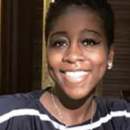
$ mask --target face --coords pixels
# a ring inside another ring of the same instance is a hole
[[[89,94],[92,91],[103,76],[106,70],[107,65],[110,58],[111,57],[107,46],[107,42],[103,27],[103,23],[101,19],[95,14],[89,11],[85,11],[76,9],[72,9],[74,10],[69,11],[65,14],[59,17],[55,23],[51,32],[49,36],[48,43],[47,53],[48,69],[50,74],[52,78],[56,84],[56,88],[60,88],[66,95],[73,99],[79,99],[83,98]]]

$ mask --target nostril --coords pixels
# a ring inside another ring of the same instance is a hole
[[[65,71],[61,70],[60,71],[61,73],[65,73]]]
[[[84,56],[80,54],[81,55],[77,54],[70,54],[65,56],[64,55],[63,61],[66,62],[73,63],[79,61],[84,61],[85,59],[85,57]]]

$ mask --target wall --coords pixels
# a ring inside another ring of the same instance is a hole
[[[130,90],[130,1],[128,0],[109,0],[113,7],[115,13],[116,21],[115,38],[114,45],[115,43],[115,51],[114,66],[112,70],[107,72],[107,73],[104,79],[103,80],[103,95],[106,96],[110,96],[119,98],[120,96],[120,91],[123,90]]]
[[[6,94],[23,92],[27,92],[41,88],[41,76],[42,54],[42,19],[43,1],[41,0],[3,0],[2,3],[2,58],[2,79],[1,94]]]
[[[42,69],[42,52],[44,55],[45,50],[42,51],[43,33],[42,35],[43,27],[43,0],[27,0],[29,1],[24,0],[20,1],[21,0],[3,0],[3,15],[2,17],[4,22],[2,24],[2,69],[2,94],[11,93],[22,92],[26,92],[42,88],[41,87],[41,80],[43,81],[44,77],[42,77],[42,73],[45,69]],[[110,96],[120,98],[120,91],[123,89],[130,89],[130,7],[130,1],[126,0],[123,1],[119,0],[109,0],[111,3],[115,12],[116,19],[115,42],[114,40],[115,48],[115,53],[114,66],[112,70],[107,72],[107,73],[103,80],[103,86],[102,91],[103,96]]]

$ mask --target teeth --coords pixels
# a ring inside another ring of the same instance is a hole
[[[79,76],[77,77],[82,76],[88,73],[84,71],[76,71],[78,72],[74,71],[76,72],[66,72],[66,75],[73,77],[76,77]]]
[[[65,76],[66,80],[67,80],[72,83],[80,83],[78,82],[84,81],[84,80],[87,76],[89,72],[87,71],[72,71],[74,72],[67,71],[69,72],[65,72]]]

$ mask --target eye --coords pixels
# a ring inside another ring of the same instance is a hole
[[[86,39],[82,41],[82,45],[87,46],[92,46],[100,44],[100,41],[98,42],[93,39],[87,39],[89,38]]]
[[[67,45],[66,41],[62,40],[57,41],[53,42],[50,44],[50,47],[59,48],[63,48],[67,46]]]

